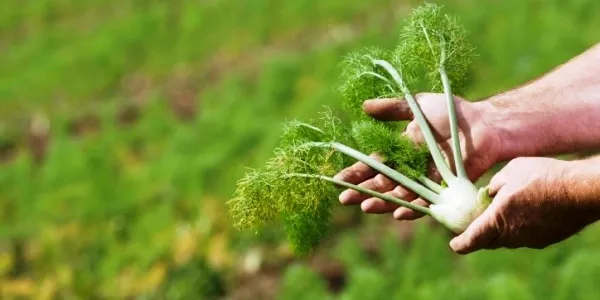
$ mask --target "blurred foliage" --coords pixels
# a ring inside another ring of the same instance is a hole
[[[399,36],[397,25],[417,1],[303,0],[107,1],[51,0],[29,1],[0,1],[0,162],[0,298],[71,299],[210,299],[214,298],[253,299],[247,287],[262,288],[257,273],[275,264],[284,269],[290,253],[277,231],[259,234],[231,231],[224,204],[247,166],[262,166],[276,144],[280,122],[297,116],[310,117],[327,105],[339,110],[337,87],[341,57],[348,52],[370,44],[393,48]],[[349,208],[336,212],[341,224],[318,253],[342,264],[347,281],[336,296],[328,291],[327,279],[304,259],[285,270],[280,288],[264,285],[281,299],[309,299],[335,297],[346,299],[414,298],[419,299],[591,299],[600,293],[594,280],[599,274],[597,227],[546,251],[493,251],[458,258],[448,250],[446,232],[420,225],[412,239],[400,245],[395,235],[385,234],[384,225],[368,227],[369,222],[383,217],[360,217],[367,225],[357,226]],[[476,84],[466,97],[476,100],[533,79],[598,42],[600,2],[591,0],[514,0],[500,1],[450,0],[441,2],[466,25],[479,54],[472,74]],[[364,237],[382,237],[374,243],[378,257],[358,246]]]
[[[322,288],[325,278],[319,276],[316,271],[295,266],[287,269],[281,287],[280,295],[293,295],[286,299],[381,299],[594,299],[598,294],[598,287],[593,284],[593,279],[600,274],[597,257],[600,251],[592,248],[597,245],[594,235],[600,233],[597,227],[586,234],[542,251],[528,250],[499,250],[479,253],[458,259],[447,247],[447,239],[443,228],[433,228],[426,226],[418,226],[410,244],[400,244],[394,231],[382,230],[381,226],[343,234],[331,258],[340,262],[348,272],[347,287],[339,294],[327,293],[316,298],[311,292],[298,293],[298,286],[307,292],[306,282],[315,287],[315,293],[322,295]],[[360,236],[378,236],[374,251],[361,247]]]

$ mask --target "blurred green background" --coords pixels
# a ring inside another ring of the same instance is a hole
[[[402,19],[419,1],[359,0],[236,0],[106,1],[90,0],[0,1],[0,299],[459,299],[597,299],[600,294],[600,229],[595,227],[574,238],[543,251],[526,250],[482,252],[460,258],[448,249],[449,234],[425,220],[414,223],[395,223],[390,216],[363,216],[357,208],[338,208],[331,237],[309,257],[293,258],[279,231],[257,233],[232,231],[224,204],[246,167],[263,165],[276,144],[280,122],[294,117],[310,117],[327,105],[339,110],[337,87],[340,57],[365,45],[394,46]],[[441,2],[449,12],[460,17],[478,48],[474,86],[466,96],[475,101],[531,80],[599,42],[600,2],[595,0],[450,0]]]

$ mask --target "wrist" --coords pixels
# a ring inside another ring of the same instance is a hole
[[[517,157],[526,156],[533,156],[528,154],[533,151],[535,139],[526,138],[530,134],[524,123],[513,114],[511,114],[511,106],[497,101],[496,97],[473,103],[478,114],[482,121],[487,142],[491,143],[493,151],[490,154],[496,162],[510,160]]]
[[[510,160],[517,157],[534,156],[542,156],[561,153],[550,153],[562,147],[560,144],[566,141],[560,141],[560,129],[556,125],[561,122],[559,112],[551,110],[542,111],[540,107],[531,106],[527,101],[540,96],[532,95],[525,87],[511,92],[497,95],[476,103],[491,135],[496,136],[498,141],[496,146],[497,150],[498,161]]]
[[[600,157],[572,161],[563,161],[564,165],[560,184],[564,193],[566,200],[572,202],[586,212],[585,214],[594,221],[600,219]]]
[[[597,124],[600,113],[600,103],[594,95],[599,93],[592,91],[584,95],[575,96],[560,91],[548,84],[539,83],[534,86],[527,86],[502,94],[497,95],[476,104],[484,122],[488,124],[489,130],[498,137],[499,160],[508,160],[523,156],[544,156],[571,153],[577,151],[596,149],[600,148],[600,128]]]
[[[491,108],[488,104],[481,102],[470,102],[464,101],[459,103],[458,109],[462,112],[459,118],[459,123],[463,130],[466,138],[470,138],[472,142],[466,143],[463,155],[468,159],[464,162],[469,170],[469,175],[473,181],[484,173],[497,162],[501,161],[502,149],[501,141],[499,133],[486,118],[491,112]]]

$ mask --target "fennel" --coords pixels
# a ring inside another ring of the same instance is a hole
[[[228,202],[236,226],[240,228],[257,228],[271,221],[282,220],[290,242],[297,253],[308,253],[325,235],[337,191],[334,186],[347,188],[430,215],[455,233],[461,233],[492,201],[485,188],[477,189],[467,176],[461,152],[456,114],[452,89],[461,90],[467,86],[469,66],[474,52],[466,37],[466,32],[455,19],[442,13],[440,7],[426,3],[411,13],[402,32],[400,45],[393,52],[370,47],[363,52],[349,55],[344,62],[344,83],[340,88],[345,105],[355,120],[350,130],[329,112],[322,115],[319,125],[308,122],[293,121],[286,124],[279,148],[263,168],[249,172],[238,184],[234,198]],[[424,80],[428,81],[430,89],[443,91],[446,96],[451,133],[454,173],[442,155],[431,130],[411,90],[421,84]],[[362,110],[363,100],[391,95],[403,97],[407,102],[425,138],[426,149],[397,134],[400,124],[377,122],[366,118]],[[413,191],[431,204],[429,208],[421,207],[400,199],[332,178],[332,176],[354,161],[360,161],[403,186]],[[428,178],[426,173],[429,154],[447,186],[443,186]],[[379,162],[364,153],[378,152],[385,158],[385,162]]]

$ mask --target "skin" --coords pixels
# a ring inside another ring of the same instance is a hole
[[[458,253],[465,254],[481,249],[530,247],[542,248],[569,237],[600,217],[600,191],[596,186],[600,186],[600,159],[595,158],[570,162],[547,158],[534,157],[581,151],[600,148],[600,59],[600,43],[544,76],[519,88],[473,103],[455,97],[462,150],[466,169],[471,180],[475,180],[499,161],[511,160],[490,182],[491,194],[495,197],[492,205],[461,234],[450,241],[450,247]],[[360,162],[338,173],[337,178],[422,205],[428,203]],[[416,142],[423,142],[421,133],[405,101],[401,99],[377,99],[364,101],[364,111],[375,119],[386,121],[397,120],[410,120],[405,133]],[[449,147],[450,137],[448,118],[443,94],[419,94],[416,99],[433,130],[441,148],[448,156],[451,152]],[[397,220],[412,220],[422,216],[418,213],[361,194],[352,190],[345,190],[338,196],[341,203],[347,205],[359,205],[365,213],[391,213]],[[435,169],[431,172],[435,179]]]
[[[485,212],[470,225],[464,233],[453,239],[450,243],[451,248],[462,255],[481,249],[493,249],[501,247],[512,248],[526,247],[540,249],[561,241],[579,232],[586,226],[597,220],[600,215],[600,185],[600,159],[576,161],[572,162],[542,157],[524,157],[514,159],[494,176],[489,185],[491,193],[495,195],[494,200]]]

